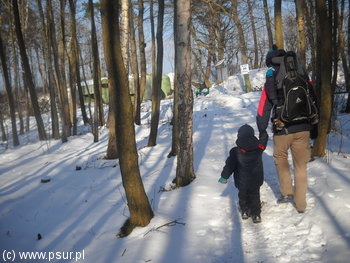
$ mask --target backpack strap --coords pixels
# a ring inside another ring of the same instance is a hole
[[[298,66],[295,52],[291,51],[288,51],[284,57],[284,64],[286,73],[286,77],[291,79],[295,79],[298,75]]]

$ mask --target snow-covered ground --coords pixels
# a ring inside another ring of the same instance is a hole
[[[230,148],[234,145],[238,128],[246,122],[256,128],[255,121],[257,107],[261,92],[242,93],[242,80],[239,76],[226,81],[223,85],[212,89],[208,96],[196,98],[194,108],[194,169],[197,177],[189,186],[171,191],[163,191],[169,189],[176,172],[176,158],[167,158],[171,145],[171,121],[172,106],[170,100],[163,100],[161,106],[161,119],[156,147],[146,148],[150,126],[150,106],[145,103],[141,127],[135,127],[139,152],[139,165],[145,188],[155,214],[149,226],[135,229],[130,236],[122,239],[115,238],[118,231],[129,215],[117,161],[104,160],[108,139],[108,131],[105,127],[100,130],[100,141],[93,144],[93,136],[80,126],[80,135],[69,138],[69,142],[63,144],[58,140],[38,142],[35,129],[30,133],[20,137],[21,146],[13,148],[10,141],[6,150],[4,144],[0,145],[0,260],[19,262],[111,262],[140,263],[145,262],[165,263],[226,262],[349,262],[350,254],[350,161],[350,116],[339,114],[337,124],[338,130],[329,135],[327,157],[316,159],[308,165],[308,178],[309,189],[307,197],[308,206],[304,214],[298,214],[291,204],[277,204],[276,200],[279,195],[278,181],[272,155],[273,145],[271,132],[268,146],[263,156],[264,163],[265,181],[261,188],[262,210],[262,223],[254,224],[250,219],[243,221],[239,214],[237,193],[232,180],[225,186],[217,182]],[[256,71],[252,76],[253,87],[262,85],[264,74]],[[32,254],[36,259],[19,260],[23,252],[46,252],[46,254]],[[52,179],[47,183],[41,183],[41,179]],[[39,256],[45,256],[47,260],[38,260]]]

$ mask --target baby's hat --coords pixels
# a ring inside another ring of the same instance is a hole
[[[236,142],[237,146],[238,146],[246,151],[252,151],[258,148],[259,142],[259,141],[254,135],[254,130],[250,125],[246,124],[242,126],[238,129],[237,139]]]
[[[239,137],[243,137],[247,138],[250,137],[254,137],[255,133],[254,134],[254,129],[249,125],[247,124],[245,124],[239,128],[238,130],[238,134],[237,135],[239,139]]]

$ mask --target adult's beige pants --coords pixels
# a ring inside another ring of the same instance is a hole
[[[279,179],[280,187],[280,191],[282,195],[294,195],[294,201],[297,211],[304,211],[307,205],[306,201],[307,185],[307,164],[310,159],[310,146],[309,141],[310,135],[310,131],[304,131],[291,134],[274,136],[274,159]],[[293,186],[290,166],[288,160],[288,152],[289,148],[291,152],[294,170],[294,188]]]

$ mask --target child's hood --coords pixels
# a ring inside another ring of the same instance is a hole
[[[239,128],[236,142],[237,146],[246,151],[252,151],[257,149],[258,147],[259,149],[259,141],[254,135],[254,129],[249,125],[245,124]]]

